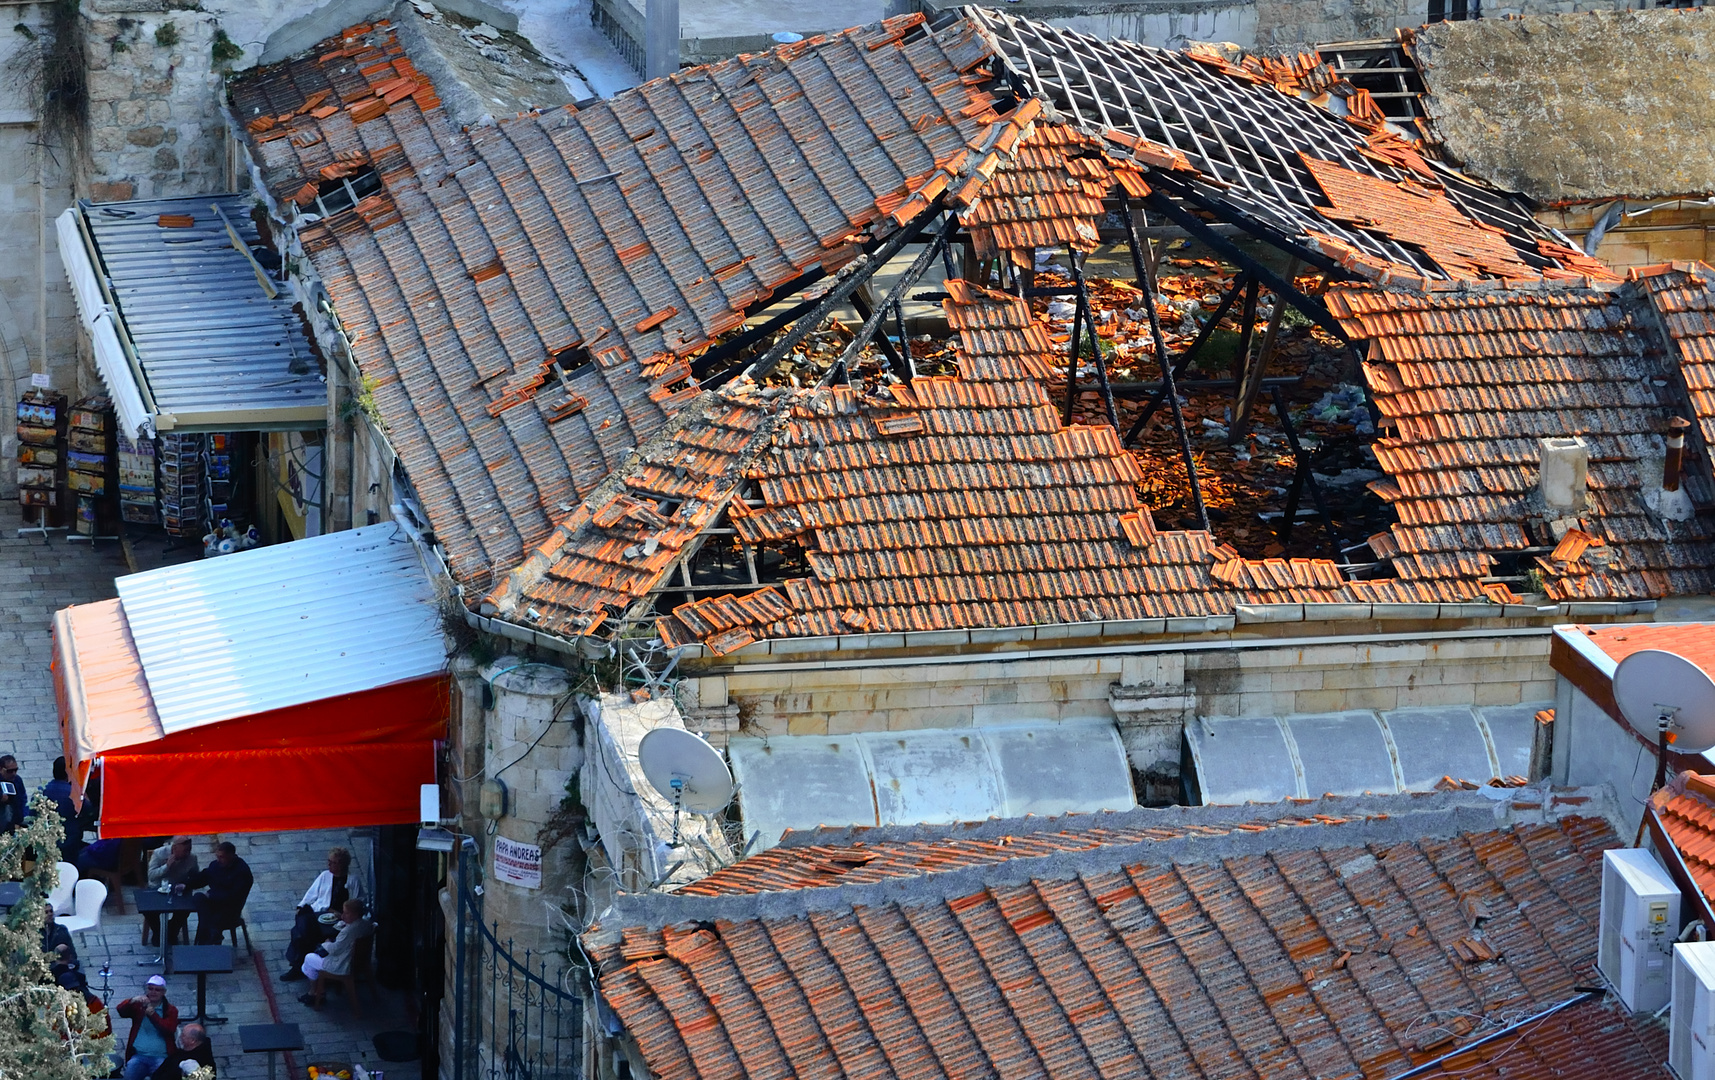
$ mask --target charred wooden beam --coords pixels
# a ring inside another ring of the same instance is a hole
[[[864,345],[874,337],[890,307],[897,307],[905,294],[928,270],[957,227],[957,219],[949,213],[939,231],[896,282],[887,295],[868,312],[861,327],[841,355],[840,360],[850,369]],[[905,357],[899,360],[892,351],[888,350],[890,360],[894,361],[896,374],[906,382],[914,377],[913,365],[909,361],[909,342],[905,339],[903,320],[900,316],[901,341]],[[931,214],[940,212],[938,203],[915,227],[918,232],[926,230]],[[882,258],[879,253],[874,265],[869,271],[872,275],[891,255]]]
[[[1271,387],[1271,394],[1282,429],[1295,460],[1295,470],[1278,537],[1283,544],[1289,540],[1302,492],[1307,486],[1328,534],[1334,561],[1342,561],[1341,542],[1320,488],[1314,478],[1310,456],[1302,447],[1291,419],[1288,405],[1279,386]]]
[[[1250,279],[1248,272],[1241,272],[1235,279],[1213,314],[1204,324],[1198,335],[1187,349],[1182,352],[1174,364],[1175,380],[1182,378],[1232,307],[1248,286]],[[1138,437],[1156,411],[1165,399],[1165,385],[1142,411],[1125,437],[1124,442],[1129,443]],[[1134,262],[1141,275],[1142,263]]]
[[[1174,383],[1175,379],[1174,367],[1168,354],[1156,306],[1156,279],[1150,261],[1143,254],[1128,200],[1125,211],[1134,266],[1138,274],[1138,286],[1142,292],[1156,356],[1162,371],[1162,392],[1169,403],[1186,471],[1194,511],[1204,531],[1210,531],[1209,519],[1201,494],[1194,456]]]
[[[917,239],[932,220],[942,212],[942,203],[938,200],[914,220],[899,229],[871,253],[865,256],[865,264],[852,270],[828,290],[807,315],[801,319],[762,357],[743,371],[757,381],[763,379],[837,308],[844,303],[884,265],[896,255],[909,243]],[[705,386],[718,385],[733,377],[730,369]]]

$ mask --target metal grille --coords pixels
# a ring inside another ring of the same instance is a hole
[[[1179,53],[1125,41],[1107,41],[972,6],[966,13],[987,31],[1011,70],[1025,82],[1025,90],[1053,104],[1066,119],[1094,135],[1110,127],[1180,151],[1198,173],[1188,182],[1200,198],[1235,217],[1246,217],[1296,241],[1312,230],[1341,239],[1373,257],[1409,267],[1432,279],[1449,276],[1427,256],[1407,243],[1335,222],[1321,214],[1322,192],[1298,155],[1302,154],[1393,183],[1412,176],[1361,153],[1363,132],[1330,112],[1272,88],[1225,75]],[[1525,262],[1537,270],[1549,264],[1537,250],[1537,239],[1554,239],[1517,197],[1484,189],[1432,164],[1455,206],[1477,220],[1500,227]],[[1173,177],[1152,173],[1172,186]]]
[[[467,874],[460,874],[457,938],[454,1080],[581,1080],[583,1073],[583,1001],[571,987],[575,971],[525,950],[521,958],[514,953],[512,940],[500,941],[497,923],[484,926],[480,898],[473,894]]]

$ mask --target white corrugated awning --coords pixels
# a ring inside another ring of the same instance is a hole
[[[1536,713],[1553,707],[1552,701],[1508,706],[1448,706],[1267,717],[1210,717],[1187,724],[1186,735],[1204,804],[1237,804],[1322,796],[1429,791],[1446,776],[1480,784],[1510,776],[1529,776]]]
[[[316,358],[289,293],[261,278],[248,249],[259,240],[244,196],[215,195],[106,204],[81,203],[66,210],[55,222],[61,256],[83,323],[92,335],[97,364],[126,432],[297,429],[324,426],[327,397]],[[162,219],[189,227],[162,226]]]
[[[991,727],[872,732],[843,736],[801,736],[729,739],[728,753],[739,788],[745,833],[761,849],[775,845],[783,831],[830,827],[946,823],[1130,809],[1136,805],[1127,758],[1114,723],[1103,720],[1072,720]]]
[[[372,689],[441,672],[446,662],[435,594],[412,541],[396,524],[385,523],[117,578],[117,591],[163,732],[168,733]]]

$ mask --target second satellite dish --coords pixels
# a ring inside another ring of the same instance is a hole
[[[1629,654],[1619,664],[1611,681],[1616,702],[1631,727],[1648,739],[1657,738],[1662,715],[1667,715],[1672,748],[1680,753],[1699,753],[1715,745],[1715,682],[1700,666],[1678,655],[1664,650],[1648,649]]]
[[[734,790],[731,774],[719,752],[699,737],[685,730],[673,728],[655,728],[644,735],[638,746],[639,763],[645,776],[660,794],[679,809],[702,814],[718,812],[731,801]]]

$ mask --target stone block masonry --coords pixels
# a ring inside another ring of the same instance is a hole
[[[83,188],[94,198],[105,201],[226,191],[229,187],[225,127],[220,115],[221,75],[213,60],[212,47],[219,24],[217,16],[188,5],[139,2],[135,0],[95,0],[85,5],[87,16],[85,53],[88,69],[89,123]]]
[[[691,713],[735,710],[746,734],[823,735],[1048,721],[1099,717],[1117,722],[1145,801],[1169,801],[1177,790],[1182,724],[1196,716],[1263,716],[1443,705],[1502,705],[1554,698],[1554,675],[1548,662],[1550,637],[1545,629],[1512,635],[1415,641],[1330,643],[1123,654],[1014,659],[856,666],[738,668],[684,682],[679,697]],[[733,726],[705,729],[710,741],[721,745]]]

